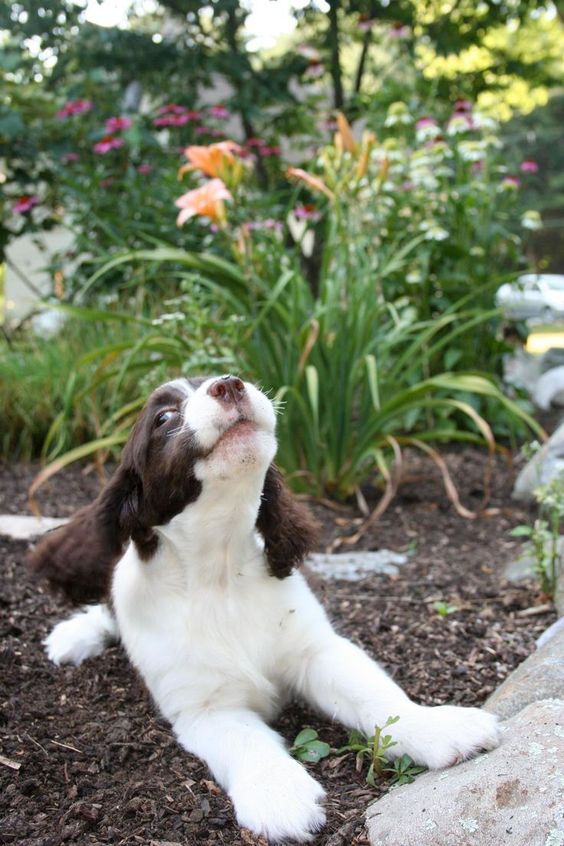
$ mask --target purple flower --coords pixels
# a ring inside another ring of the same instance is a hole
[[[137,172],[144,175],[151,173],[154,169],[152,165],[148,163],[141,163],[137,168]]]
[[[473,162],[471,168],[474,172],[482,172],[484,169],[484,162],[480,160]]]
[[[521,163],[520,168],[521,172],[525,172],[534,173],[538,172],[539,167],[536,161],[530,160],[525,160]]]
[[[459,113],[470,112],[472,109],[472,103],[468,100],[464,99],[460,99],[455,101],[454,108],[455,113]]]
[[[81,114],[89,111],[94,107],[94,103],[88,100],[80,99],[73,101],[68,101],[63,107],[63,108],[56,113],[57,117],[61,119],[65,119],[68,117]]]
[[[511,176],[506,176],[502,181],[502,187],[518,189],[520,187],[521,183],[518,177]]]
[[[93,151],[98,154],[105,154],[114,149],[117,149],[124,146],[125,141],[121,138],[119,138],[109,135],[103,137],[100,141],[93,145]]]
[[[69,152],[61,155],[61,161],[66,164],[74,163],[80,160],[79,154],[75,152]]]
[[[108,119],[105,124],[105,128],[109,133],[116,132],[128,129],[132,126],[132,121],[129,117],[115,116]]]
[[[282,224],[278,221],[272,218],[268,218],[261,221],[257,221],[249,222],[247,225],[250,230],[259,230],[263,229],[276,231],[280,231],[282,228]]]
[[[35,206],[39,204],[39,197],[35,195],[23,195],[16,201],[12,207],[12,211],[17,214],[24,214],[28,212]]]

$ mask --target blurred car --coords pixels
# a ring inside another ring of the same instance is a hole
[[[539,318],[548,321],[564,318],[564,275],[558,274],[523,274],[515,282],[502,285],[496,293],[496,304],[502,308],[507,317],[517,319]]]

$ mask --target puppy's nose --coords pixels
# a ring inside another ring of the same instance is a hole
[[[216,399],[229,404],[235,404],[243,399],[245,395],[245,387],[243,381],[237,377],[229,375],[225,375],[213,382],[209,387],[207,393]]]

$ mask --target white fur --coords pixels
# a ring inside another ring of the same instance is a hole
[[[112,598],[121,640],[184,749],[204,759],[233,801],[239,823],[275,842],[290,838],[305,843],[324,824],[323,789],[285,750],[282,738],[267,726],[291,696],[297,694],[330,717],[369,735],[391,715],[401,717],[389,730],[398,744],[390,750],[397,756],[407,753],[418,763],[438,769],[498,744],[497,718],[477,709],[418,707],[364,652],[334,632],[325,612],[298,571],[282,581],[269,576],[261,539],[254,530],[264,476],[275,451],[274,415],[268,399],[247,384],[256,428],[220,441],[226,426],[217,402],[207,401],[206,384],[187,399],[183,416],[207,448],[219,445],[195,467],[203,486],[200,497],[166,525],[157,528],[160,544],[151,561],[142,561],[132,543],[115,569]],[[110,631],[105,606],[95,606],[57,625],[46,641],[49,656],[55,663],[78,662],[101,651]]]

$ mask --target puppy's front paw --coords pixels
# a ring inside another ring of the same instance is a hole
[[[70,663],[78,666],[87,658],[99,655],[103,652],[108,642],[111,623],[109,612],[101,606],[92,606],[87,611],[79,612],[68,619],[57,624],[43,642],[49,659],[57,665]]]
[[[240,825],[266,837],[271,844],[288,840],[304,843],[312,839],[325,823],[325,812],[321,804],[325,794],[323,789],[300,764],[288,757],[281,761],[277,758],[270,769],[266,764],[260,772],[252,771],[238,777],[231,786],[230,795],[234,803],[237,819]]]
[[[415,761],[431,769],[442,769],[472,757],[480,752],[494,749],[499,743],[500,736],[498,718],[494,715],[477,708],[467,708],[451,706],[419,707],[415,713],[406,718],[403,729],[407,733],[398,737],[400,744]],[[398,736],[402,731],[401,718],[397,725]]]

